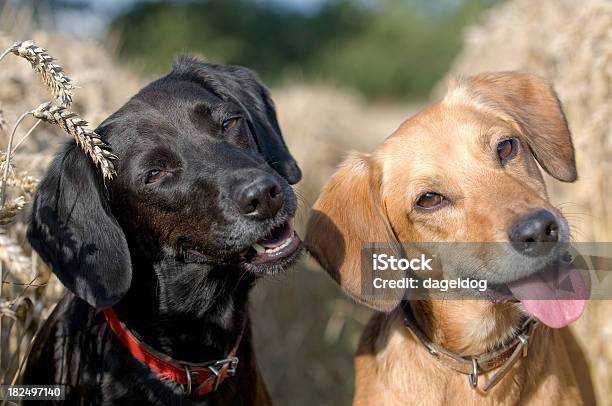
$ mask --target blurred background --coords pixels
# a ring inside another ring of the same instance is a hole
[[[73,109],[96,126],[147,82],[168,72],[175,55],[190,52],[210,61],[244,65],[255,70],[272,91],[285,139],[305,174],[297,188],[301,205],[296,224],[301,231],[319,191],[348,150],[370,151],[409,116],[443,94],[448,77],[494,70],[525,70],[551,79],[562,101],[574,136],[580,180],[571,186],[549,182],[553,201],[562,207],[571,224],[574,241],[612,241],[612,218],[606,203],[612,195],[612,125],[612,0],[508,0],[209,0],[205,1],[69,0],[0,1],[0,48],[4,49],[17,40],[33,39],[51,53],[78,84]],[[253,309],[257,354],[271,395],[278,405],[349,405],[353,389],[353,355],[361,331],[371,312],[349,300],[310,258],[305,258],[292,272],[265,280],[254,289]],[[0,382],[9,383],[15,376],[33,333],[61,294],[61,287],[24,243],[26,209],[14,222],[0,228],[0,260],[3,282],[0,301]],[[585,316],[573,328],[588,354],[600,404],[612,405],[609,389],[612,385],[612,303],[592,302]],[[9,58],[0,63],[0,149],[6,150],[7,127],[23,112],[50,98],[24,60]],[[40,178],[57,147],[68,136],[41,125],[14,157],[15,170]]]

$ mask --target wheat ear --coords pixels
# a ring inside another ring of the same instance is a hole
[[[17,215],[22,211],[25,206],[27,202],[24,196],[19,196],[13,200],[4,204],[0,209],[0,226],[8,224],[12,222]]]
[[[18,175],[13,172],[12,168],[9,167],[7,178],[6,185],[20,190],[22,194],[11,201],[0,206],[0,225],[5,225],[11,223],[15,218],[31,200],[39,180],[24,173]],[[3,168],[6,164],[5,160],[0,164],[0,168]]]
[[[21,57],[29,61],[32,67],[40,76],[44,85],[50,89],[54,97],[64,106],[69,107],[72,102],[72,92],[74,88],[72,80],[64,74],[63,68],[55,63],[55,59],[48,54],[46,50],[38,46],[31,40],[16,42],[0,56],[0,60],[9,52]]]
[[[8,178],[7,185],[15,188],[21,189],[22,193],[23,193],[25,198],[29,200],[34,193],[39,180],[24,173],[18,174],[11,173]]]
[[[56,106],[47,101],[31,112],[34,117],[58,126],[71,135],[85,152],[101,170],[104,178],[111,180],[115,174],[115,167],[113,161],[118,158],[111,152],[109,147],[100,137],[97,133],[87,128],[88,123],[73,112],[62,106]]]

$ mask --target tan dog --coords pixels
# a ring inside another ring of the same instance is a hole
[[[568,225],[560,212],[548,200],[544,181],[535,161],[550,175],[561,181],[572,182],[577,177],[572,141],[559,101],[548,82],[532,75],[509,72],[485,74],[452,82],[444,99],[406,121],[371,154],[352,154],[327,184],[314,207],[306,241],[312,254],[350,296],[380,311],[372,319],[363,334],[356,359],[356,405],[387,404],[458,404],[594,404],[594,396],[586,362],[569,331],[563,327],[578,318],[584,309],[584,301],[531,301],[499,303],[487,300],[417,300],[408,302],[392,297],[374,299],[363,296],[360,249],[366,242],[508,242],[528,245],[533,241],[555,244],[568,241]],[[489,280],[502,283],[515,283],[503,275],[488,275]],[[529,313],[542,322],[523,325]],[[473,389],[467,377],[476,381]]]

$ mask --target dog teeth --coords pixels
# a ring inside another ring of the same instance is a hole
[[[278,252],[289,245],[293,240],[293,236],[291,236],[280,245],[279,246],[272,249],[270,249],[266,250],[266,253],[273,254],[277,253]]]
[[[259,244],[255,243],[252,245],[255,250],[260,254],[265,252],[267,254],[272,254],[272,255],[276,254],[284,248],[288,246],[293,240],[293,234],[292,236],[286,239],[283,243],[276,247],[272,248],[265,248]]]
[[[264,247],[257,243],[253,243],[252,246],[256,251],[256,252],[260,254],[266,252],[266,249]]]

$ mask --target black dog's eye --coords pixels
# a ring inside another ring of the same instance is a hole
[[[223,130],[226,131],[235,128],[239,121],[241,117],[231,117],[233,118],[226,119],[222,124]]]
[[[427,209],[433,209],[438,207],[442,205],[446,200],[443,196],[437,193],[433,192],[427,192],[420,197],[416,204],[418,208]]]
[[[148,184],[153,183],[161,179],[166,176],[167,176],[168,172],[164,170],[152,170],[147,173],[147,174],[145,182]]]
[[[507,139],[499,143],[496,149],[498,158],[503,165],[505,163],[515,156],[517,149],[517,140],[513,138]]]

